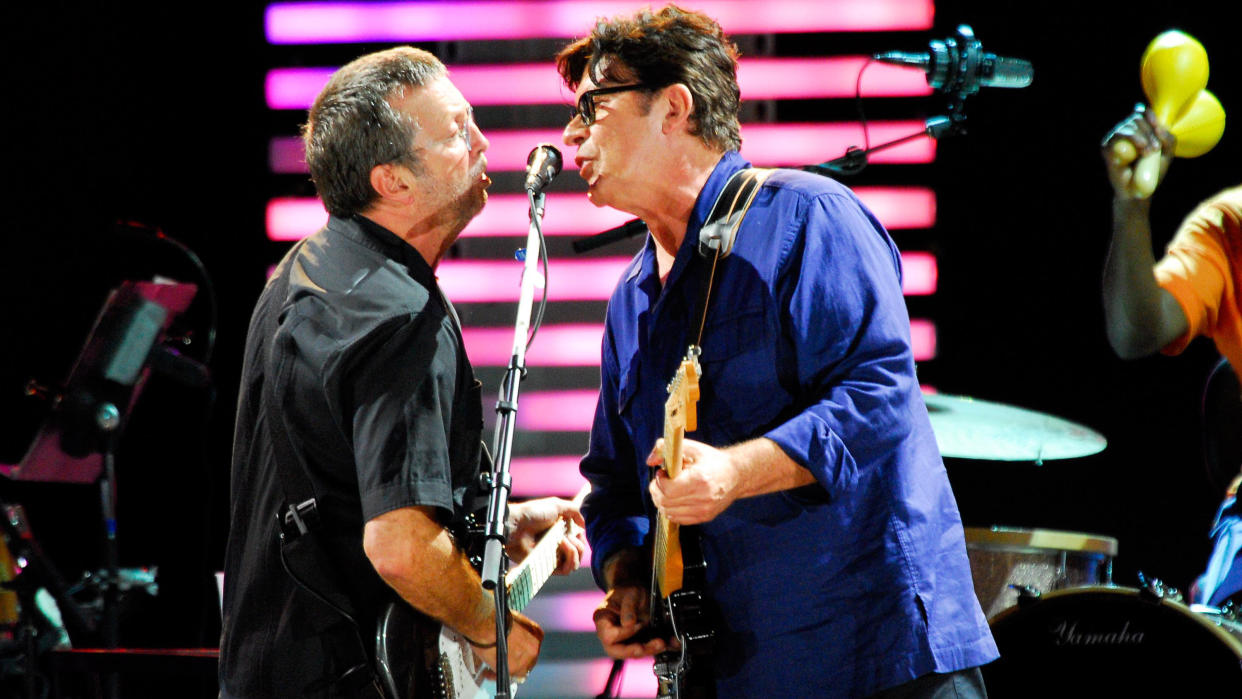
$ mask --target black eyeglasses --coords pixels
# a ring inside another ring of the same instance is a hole
[[[595,99],[599,96],[621,92],[646,89],[655,89],[655,86],[645,83],[637,83],[635,84],[598,88],[586,91],[578,98],[576,107],[571,110],[570,122],[576,117],[581,117],[584,128],[592,125],[595,119],[596,104]]]

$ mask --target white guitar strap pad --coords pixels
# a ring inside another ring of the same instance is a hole
[[[723,259],[730,254],[741,224],[760,186],[773,171],[769,169],[749,168],[737,172],[732,175],[715,202],[708,219],[702,227],[699,234],[699,254],[704,257],[711,258],[718,255],[718,259]]]

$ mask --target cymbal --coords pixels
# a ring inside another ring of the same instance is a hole
[[[1047,460],[1083,457],[1102,451],[1108,443],[1103,436],[1084,426],[1047,414],[1003,404],[979,400],[965,396],[924,393],[924,398],[942,456],[1003,461],[1029,461],[1040,463]]]

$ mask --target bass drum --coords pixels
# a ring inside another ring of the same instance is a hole
[[[1179,602],[1152,599],[1134,588],[1094,586],[1059,591],[1025,601],[995,616],[990,624],[1002,657],[982,668],[989,696],[999,699],[1010,697],[1104,697],[1209,696],[1206,691],[1242,687],[1242,625],[1215,615],[1196,612]]]

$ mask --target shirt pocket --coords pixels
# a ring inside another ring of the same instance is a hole
[[[777,379],[777,334],[774,323],[761,306],[751,306],[713,315],[704,328],[701,361],[703,372],[701,393],[709,423],[703,435],[711,441],[719,441],[708,436],[715,433],[728,444],[757,436],[767,429],[790,400]]]

